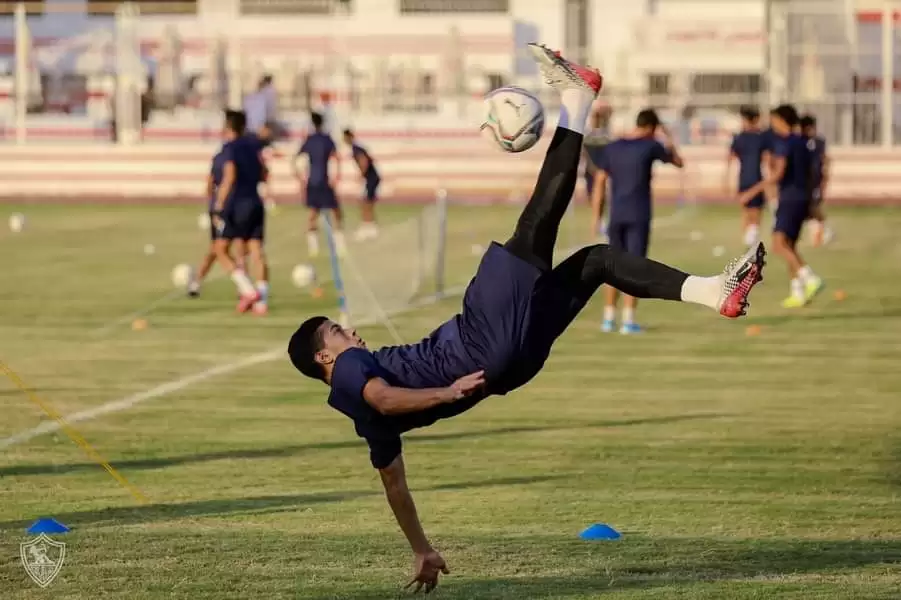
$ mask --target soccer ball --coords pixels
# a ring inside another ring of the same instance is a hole
[[[211,226],[211,221],[210,217],[208,213],[202,213],[198,215],[197,222],[198,229],[202,231],[209,231]]]
[[[193,269],[190,265],[184,264],[178,264],[173,270],[171,276],[173,285],[178,288],[184,288],[193,280],[194,274]]]
[[[308,286],[315,282],[316,277],[314,268],[311,265],[301,264],[294,267],[291,276],[294,286],[298,288],[303,288]]]
[[[525,151],[535,145],[542,135],[544,127],[544,109],[539,99],[526,90],[515,87],[502,87],[491,92],[484,98],[486,117],[480,128],[482,135],[494,143],[504,151],[514,153]]]
[[[24,215],[18,213],[12,214],[9,219],[9,226],[10,230],[14,233],[19,233],[24,229],[26,221]]]

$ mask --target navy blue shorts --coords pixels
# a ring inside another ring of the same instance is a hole
[[[808,219],[810,212],[810,203],[802,199],[787,199],[781,198],[776,211],[775,218],[774,232],[781,232],[790,240],[795,242],[799,239],[804,222]]]
[[[263,240],[265,231],[265,209],[263,203],[257,200],[230,202],[221,216],[225,224],[221,237],[228,240],[238,239],[243,240]]]
[[[329,186],[308,186],[306,190],[306,205],[308,208],[321,210],[332,209],[338,209],[338,204],[337,197],[333,188]]]
[[[750,208],[761,209],[766,206],[766,197],[764,192],[759,193],[744,203],[743,206],[745,208]],[[752,186],[747,186],[743,188],[739,187],[739,192],[742,192],[750,188]]]
[[[810,209],[812,213],[814,211],[822,205],[823,201],[822,191],[820,187],[816,187],[811,191],[810,200]]]
[[[648,252],[651,222],[631,223],[617,223],[611,222],[608,226],[608,233],[609,245],[614,248],[635,255],[645,257]]]
[[[367,178],[365,182],[365,191],[366,195],[365,197],[366,201],[371,203],[376,201],[378,197],[377,192],[381,180],[377,177],[373,178]]]

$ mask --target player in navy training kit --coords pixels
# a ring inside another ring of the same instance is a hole
[[[741,107],[740,112],[742,120],[742,130],[734,136],[730,146],[726,172],[728,178],[732,160],[739,160],[738,193],[740,194],[763,180],[762,164],[767,158],[767,154],[771,148],[767,137],[759,126],[759,111],[753,107]],[[762,191],[753,197],[742,203],[742,228],[745,244],[751,246],[759,240],[759,233],[762,211],[766,204],[766,193]]]
[[[636,128],[629,136],[618,139],[608,144],[600,154],[592,204],[593,213],[592,232],[598,231],[597,224],[603,214],[607,182],[609,178],[612,198],[607,228],[610,247],[638,256],[647,257],[652,216],[652,198],[651,185],[654,163],[658,161],[682,168],[684,162],[675,148],[674,139],[661,124],[657,113],[650,109],[639,111],[636,121]],[[615,314],[619,291],[610,285],[607,290],[603,319],[601,328],[602,332],[612,332],[615,327]],[[627,295],[625,299],[620,332],[624,334],[640,333],[641,329],[635,322],[634,314],[638,299]],[[655,137],[658,130],[664,135],[664,143],[659,142]]]
[[[785,308],[795,308],[805,306],[823,288],[823,282],[802,259],[796,247],[804,222],[809,218],[810,204],[810,175],[812,171],[812,156],[807,146],[807,139],[796,131],[801,122],[796,110],[792,105],[783,105],[775,108],[770,119],[776,138],[773,153],[773,170],[765,179],[742,193],[738,199],[745,202],[762,191],[770,184],[778,184],[779,202],[776,211],[772,247],[787,263],[791,277],[791,294],[782,302]]]
[[[378,198],[378,189],[381,179],[373,159],[367,150],[355,142],[355,134],[349,129],[343,131],[344,142],[350,147],[353,159],[357,164],[364,181],[365,196],[361,205],[361,224],[355,235],[360,241],[377,237],[378,233],[375,216],[374,206]]]
[[[826,150],[826,144],[825,139],[817,134],[816,118],[811,115],[806,115],[801,118],[801,132],[807,140],[808,148],[812,155],[811,192],[811,202],[810,219],[814,227],[813,232],[813,243],[815,247],[829,242],[833,236],[831,229],[826,224],[826,219],[823,207],[829,172],[829,160]]]
[[[379,470],[388,501],[415,554],[415,577],[410,583],[430,590],[437,584],[439,572],[447,572],[443,558],[431,547],[420,522],[406,481],[401,434],[465,412],[490,395],[505,394],[525,384],[540,371],[554,344],[601,284],[611,284],[635,296],[705,304],[729,318],[744,314],[748,293],[761,278],[765,251],[760,244],[716,277],[694,277],[657,262],[600,244],[583,248],[554,268],[552,262],[558,229],[574,191],[588,110],[601,86],[599,72],[571,63],[542,46],[529,45],[548,83],[561,92],[561,115],[531,198],[522,212],[513,234],[505,244],[491,243],[465,293],[462,310],[417,344],[382,348],[372,353],[354,330],[345,329],[323,316],[305,320],[292,337],[287,348],[292,363],[302,374],[330,385],[329,405],[353,420],[356,432],[369,443],[371,464]]]
[[[215,243],[219,261],[230,275],[240,294],[238,312],[246,312],[252,308],[261,314],[266,312],[268,291],[268,268],[263,250],[265,219],[265,209],[257,187],[266,179],[266,170],[261,158],[259,141],[253,136],[245,134],[246,117],[242,111],[226,111],[226,142],[222,148],[223,171],[222,180],[217,192],[213,213],[219,236]],[[232,242],[238,240],[243,241],[257,270],[257,287],[253,285],[243,269],[238,268],[230,253]]]
[[[307,137],[298,152],[297,157],[306,154],[309,160],[309,169],[304,186],[307,206],[310,210],[309,214],[307,242],[310,256],[317,256],[319,252],[318,235],[318,224],[320,212],[324,210],[329,211],[333,218],[334,235],[338,253],[343,254],[345,244],[342,231],[343,216],[335,190],[335,185],[340,176],[340,165],[336,145],[330,136],[323,131],[323,116],[315,112],[310,116],[314,132]],[[333,160],[337,166],[334,180],[330,173],[330,164]],[[299,181],[303,182],[303,177],[297,167],[295,158],[295,172]]]

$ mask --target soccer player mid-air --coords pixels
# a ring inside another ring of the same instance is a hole
[[[767,140],[768,136],[761,130],[759,122],[759,111],[753,107],[746,106],[740,109],[742,124],[741,131],[734,136],[731,143],[727,160],[726,176],[729,177],[732,160],[739,161],[738,192],[740,194],[763,180],[762,165],[768,158],[767,154],[770,150]],[[762,191],[742,203],[742,228],[745,245],[750,246],[756,243],[760,237],[760,226],[763,209],[766,205],[766,193]]]
[[[343,216],[335,190],[335,186],[340,176],[340,163],[335,143],[329,135],[323,131],[324,120],[321,114],[313,112],[311,116],[313,131],[303,143],[294,162],[295,175],[305,191],[306,204],[309,210],[307,241],[309,256],[314,257],[319,255],[318,225],[320,212],[324,210],[331,213],[334,238],[338,253],[343,255],[345,244],[342,230]],[[297,165],[297,160],[302,155],[307,155],[309,162],[309,168],[305,179]],[[334,180],[330,168],[331,162],[335,163]]]
[[[813,115],[804,115],[800,121],[802,135],[807,139],[808,148],[812,155],[813,160],[811,178],[811,202],[810,219],[813,223],[813,240],[814,246],[819,246],[825,243],[829,243],[833,237],[833,233],[826,223],[826,219],[823,207],[828,180],[830,163],[826,148],[826,142],[824,138],[818,135],[816,119]]]
[[[266,177],[266,169],[262,161],[259,142],[255,137],[246,135],[246,117],[242,111],[226,111],[226,142],[222,149],[222,180],[217,190],[213,210],[214,220],[219,232],[219,238],[214,242],[218,261],[230,275],[240,294],[238,312],[246,312],[252,309],[259,314],[267,313],[268,291],[268,267],[263,248],[265,221],[265,210],[258,186]],[[230,253],[232,242],[242,241],[253,263],[257,277],[256,288],[244,271],[237,266]]]
[[[372,466],[379,470],[387,500],[414,553],[415,576],[410,584],[429,591],[437,585],[439,573],[447,573],[445,562],[426,537],[406,481],[401,434],[465,412],[490,395],[505,394],[527,383],[541,370],[554,342],[576,317],[600,285],[610,284],[634,296],[697,303],[732,318],[744,315],[750,290],[761,279],[765,252],[760,244],[732,263],[721,276],[694,277],[666,265],[601,244],[584,247],[554,268],[552,261],[559,224],[566,211],[576,184],[587,115],[602,82],[599,73],[568,61],[542,46],[529,44],[547,82],[561,93],[562,106],[559,121],[534,189],[510,239],[505,244],[491,243],[464,295],[462,312],[449,319],[419,343],[370,351],[355,331],[343,328],[326,317],[312,317],[299,326],[287,346],[291,362],[304,375],[324,382],[331,387],[328,404],[353,420],[357,434],[368,442]]]
[[[343,133],[344,142],[348,145],[351,150],[352,156],[358,167],[364,181],[365,193],[361,206],[361,223],[355,234],[357,240],[362,241],[378,237],[378,229],[375,216],[375,204],[378,198],[378,189],[381,179],[372,157],[365,148],[356,143],[355,135],[351,129],[345,129]]]
[[[823,288],[823,282],[802,259],[796,248],[804,223],[810,215],[810,181],[812,170],[812,154],[808,147],[808,140],[796,131],[801,122],[796,109],[790,105],[781,105],[771,113],[771,125],[775,134],[771,172],[760,182],[750,187],[739,195],[740,202],[746,202],[765,190],[768,185],[777,184],[779,192],[771,249],[786,261],[791,277],[790,295],[781,303],[787,308],[797,308],[808,304]]]
[[[662,124],[655,110],[646,109],[639,112],[636,119],[636,127],[631,134],[609,143],[600,154],[592,198],[592,232],[598,232],[598,223],[603,215],[608,179],[610,184],[612,198],[607,226],[608,243],[614,249],[643,257],[647,257],[652,217],[652,184],[653,164],[658,161],[683,168],[683,161],[677,150],[672,136]],[[601,330],[609,333],[615,329],[616,308],[619,292],[614,286],[608,286]],[[636,298],[630,294],[625,297],[620,330],[622,334],[640,333],[641,329],[635,321]],[[658,132],[663,136],[663,144],[655,138]]]

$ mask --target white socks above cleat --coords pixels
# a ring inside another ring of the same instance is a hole
[[[759,241],[759,225],[750,225],[745,228],[743,241],[746,246],[751,246],[755,244]]]
[[[231,279],[235,284],[240,294],[245,297],[254,295],[256,293],[256,289],[253,284],[244,271],[240,269],[237,269],[231,273]]]
[[[684,282],[681,291],[681,301],[703,305],[711,308],[719,311],[721,299],[725,276],[723,275],[711,277],[701,277],[689,275]]]
[[[317,257],[319,254],[319,244],[318,233],[315,231],[309,231],[307,234],[307,239],[308,255],[311,257]]]

